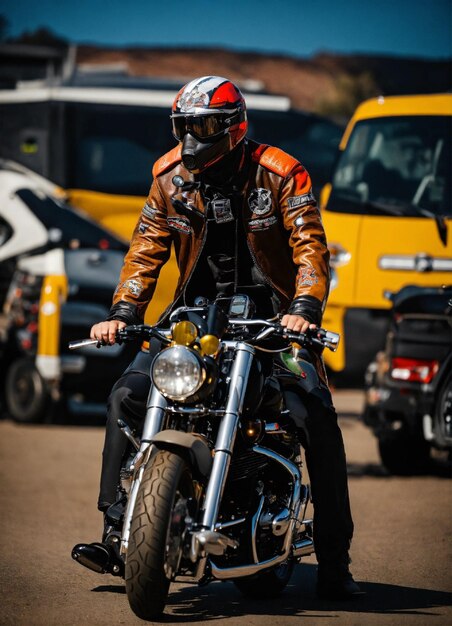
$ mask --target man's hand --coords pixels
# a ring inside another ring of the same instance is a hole
[[[311,323],[303,317],[299,315],[286,314],[283,317],[280,324],[288,330],[301,333],[305,333],[309,329],[314,330],[319,327],[315,324]]]
[[[102,343],[112,345],[115,343],[116,335],[117,330],[124,328],[127,324],[125,322],[117,320],[113,320],[109,321],[104,321],[94,325],[91,329],[90,334],[90,339],[95,339]]]

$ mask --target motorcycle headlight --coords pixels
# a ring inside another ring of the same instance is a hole
[[[188,347],[177,345],[164,350],[154,359],[152,367],[152,380],[160,392],[165,396],[173,400],[177,400],[181,401],[191,396],[199,390],[205,380],[206,374],[206,369],[202,360],[198,354]]]

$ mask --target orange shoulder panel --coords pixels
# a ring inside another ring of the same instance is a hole
[[[283,177],[287,177],[290,173],[299,163],[296,159],[278,148],[270,146],[260,154],[259,162],[262,166]]]
[[[169,169],[176,163],[181,160],[181,144],[179,143],[176,147],[158,159],[155,163],[153,167],[152,172],[154,178],[163,173]]]

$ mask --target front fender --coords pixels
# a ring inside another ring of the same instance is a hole
[[[210,473],[212,465],[212,458],[211,451],[206,442],[199,436],[195,434],[188,433],[172,430],[164,430],[157,433],[152,439],[152,444],[158,449],[174,450],[181,449],[188,452],[190,461],[197,471],[204,477],[208,477]]]

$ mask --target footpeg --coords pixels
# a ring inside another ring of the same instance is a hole
[[[77,544],[72,550],[72,558],[89,569],[97,573],[103,574],[108,573],[117,576],[124,576],[124,562],[118,558],[111,547],[101,543],[92,543],[90,544]]]
[[[190,556],[191,560],[195,563],[201,555],[206,555],[210,554],[217,555],[223,555],[228,548],[236,549],[239,545],[239,542],[221,533],[216,531],[202,530],[193,534],[192,537]]]
[[[314,552],[313,531],[313,524],[312,520],[303,520],[301,531],[298,536],[292,547],[294,557],[299,558],[310,555]]]

